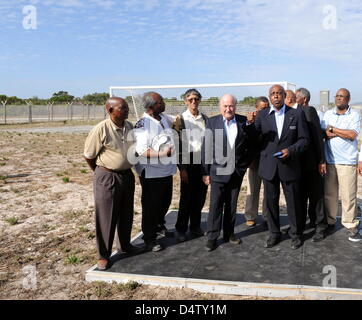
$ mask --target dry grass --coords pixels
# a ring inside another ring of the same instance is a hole
[[[134,283],[126,284],[85,283],[85,271],[96,262],[95,233],[93,213],[92,172],[87,167],[82,155],[86,134],[59,134],[51,133],[37,134],[0,131],[0,241],[1,245],[0,258],[0,299],[171,299],[256,299],[256,297],[246,297],[226,296],[200,293],[189,289],[173,289],[138,285]],[[140,231],[141,210],[140,199],[141,190],[138,179],[136,179],[135,212],[132,236]],[[31,290],[23,288],[24,266],[36,266],[37,282],[36,288]],[[173,198],[170,208],[178,208],[179,178],[175,175]],[[21,125],[0,126],[0,129],[39,127],[39,123],[32,125]],[[239,212],[244,209],[245,188],[243,187],[238,206]],[[69,182],[65,183],[64,177],[69,177]],[[204,209],[208,209],[208,199]]]

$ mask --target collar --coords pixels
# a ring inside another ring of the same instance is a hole
[[[145,112],[143,115],[143,117],[148,118],[155,122],[159,124],[161,122],[164,120],[164,115],[161,113],[159,114],[161,118],[161,120],[159,121],[152,117],[147,113]]]
[[[344,115],[352,113],[351,112],[351,108],[349,105],[347,111],[343,114],[338,114],[337,112],[337,108],[336,106],[333,110],[333,113],[339,115]]]
[[[122,128],[117,126],[110,118],[109,120],[111,125],[113,129],[113,130],[117,131],[115,130],[120,130],[124,131],[126,128],[126,126],[127,124],[125,119],[124,124]]]
[[[285,112],[286,107],[284,103],[283,107],[278,111],[272,104],[272,108],[271,106],[270,109],[269,114],[271,114],[274,110],[274,112],[279,114],[280,115],[284,114]]]
[[[202,118],[200,110],[199,113],[197,116],[195,116],[191,113],[189,109],[188,109],[184,112],[184,116],[186,116],[192,118],[196,120],[198,120]]]
[[[226,122],[227,123],[229,121],[229,123],[234,124],[232,123],[236,123],[236,118],[234,114],[234,117],[230,120],[227,120],[223,115],[223,122],[225,123]]]
[[[296,103],[292,106],[291,107],[291,108],[296,109],[298,108],[298,104]]]

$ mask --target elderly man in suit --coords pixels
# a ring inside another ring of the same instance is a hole
[[[306,118],[310,139],[310,143],[308,149],[303,153],[301,158],[302,166],[301,191],[302,193],[302,209],[304,221],[306,220],[307,212],[310,220],[310,227],[317,229],[311,241],[316,242],[323,240],[325,236],[325,231],[327,228],[327,220],[324,208],[324,181],[323,177],[326,173],[326,166],[324,152],[323,134],[317,112],[315,108],[309,105],[310,97],[310,92],[304,88],[299,88],[296,92],[296,96],[297,108],[301,108]]]
[[[206,123],[205,137],[202,148],[203,180],[206,185],[211,185],[210,206],[207,225],[207,234],[208,240],[206,246],[207,251],[214,250],[223,224],[223,237],[225,242],[229,242],[233,244],[240,244],[242,240],[235,236],[234,231],[236,216],[237,201],[243,177],[250,162],[248,148],[248,142],[249,138],[247,132],[251,129],[246,127],[246,117],[241,115],[235,114],[237,101],[235,97],[229,94],[222,96],[219,103],[220,109],[220,115],[209,118]]]
[[[269,91],[269,98],[272,106],[259,112],[256,117],[253,113],[248,113],[248,123],[254,122],[253,126],[262,136],[259,171],[259,175],[263,178],[266,194],[267,214],[269,234],[265,247],[269,248],[274,246],[280,242],[281,235],[279,217],[279,208],[280,184],[282,184],[287,204],[287,209],[290,227],[289,234],[292,239],[291,248],[296,249],[302,246],[303,221],[301,209],[300,193],[299,188],[299,180],[301,175],[300,156],[307,148],[309,138],[307,125],[304,114],[300,109],[294,109],[289,107],[284,104],[285,94],[284,88],[279,85],[273,85]]]

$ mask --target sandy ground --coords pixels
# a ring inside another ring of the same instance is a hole
[[[175,289],[140,285],[135,283],[126,285],[108,284],[99,282],[91,283],[85,282],[85,272],[96,262],[95,231],[93,213],[94,207],[92,189],[92,172],[87,166],[82,156],[84,143],[87,134],[78,128],[72,129],[72,125],[65,129],[66,124],[61,123],[59,130],[54,130],[55,124],[48,130],[37,130],[42,124],[9,126],[0,126],[0,299],[148,299],[257,299],[257,297],[248,297],[205,294],[188,289]],[[132,232],[133,236],[140,232],[141,209],[140,198],[141,192],[138,179],[136,179],[134,226]],[[179,189],[179,177],[175,175],[173,198],[170,209],[178,209]],[[246,187],[245,180],[239,197],[238,212],[243,212]],[[31,270],[36,271],[36,282],[31,282],[30,274]],[[208,199],[203,209],[208,211]]]

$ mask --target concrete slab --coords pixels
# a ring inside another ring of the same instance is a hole
[[[112,267],[106,271],[98,271],[95,265],[86,272],[86,281],[126,282],[131,280],[145,284],[184,288],[191,288],[198,291],[222,294],[251,295],[267,297],[301,297],[313,299],[362,299],[362,243],[353,243],[348,240],[347,231],[341,225],[339,220],[334,231],[323,241],[318,243],[310,242],[313,234],[313,229],[306,230],[304,246],[296,250],[290,248],[291,241],[287,235],[283,235],[281,244],[269,249],[263,247],[268,234],[260,216],[257,227],[251,228],[246,227],[243,214],[237,214],[236,233],[244,242],[240,245],[233,245],[229,243],[224,243],[221,236],[219,240],[217,249],[211,252],[206,252],[204,248],[206,241],[206,237],[193,238],[188,234],[188,241],[181,243],[177,243],[176,238],[165,238],[161,240],[166,249],[158,253],[146,252],[133,256],[116,254],[112,256]],[[167,216],[167,227],[173,232],[177,216],[177,211],[171,211]],[[143,245],[141,233],[133,239],[133,245]],[[284,229],[287,225],[287,217],[282,214],[281,221]],[[202,227],[206,230],[206,223],[207,213],[202,216]]]

